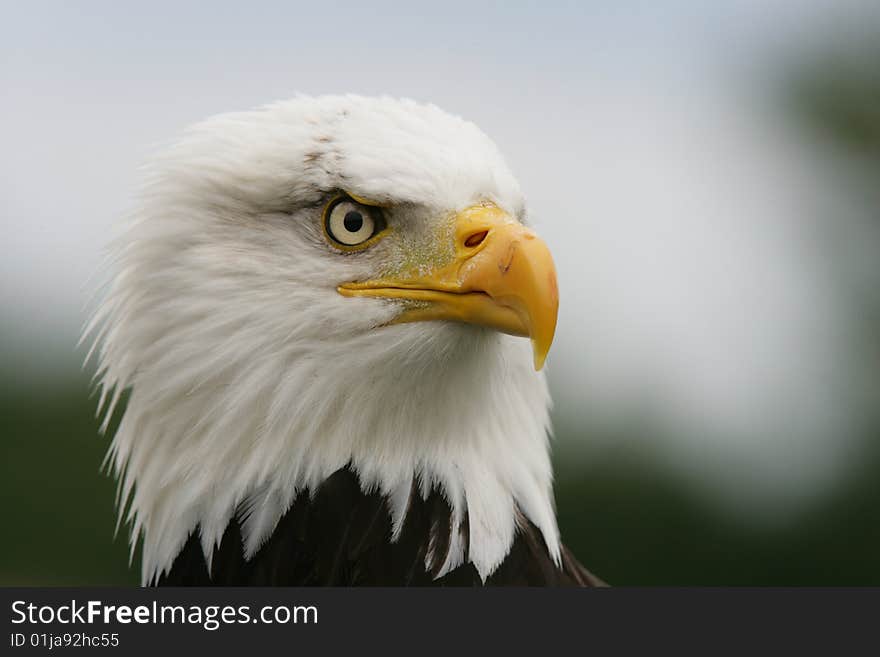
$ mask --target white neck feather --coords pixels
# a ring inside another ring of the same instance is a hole
[[[552,475],[547,448],[549,398],[543,376],[531,371],[529,342],[464,325],[390,326],[362,339],[361,359],[341,358],[331,343],[306,355],[293,351],[241,362],[230,361],[213,378],[188,380],[159,368],[139,374],[111,449],[112,466],[121,480],[123,502],[129,500],[134,541],[143,536],[143,580],[147,584],[169,568],[191,532],[198,526],[207,563],[236,510],[247,509],[242,529],[248,558],[268,537],[299,491],[313,490],[332,473],[350,463],[359,476],[364,490],[380,490],[389,499],[393,530],[400,529],[414,478],[425,495],[437,486],[449,500],[454,523],[468,515],[470,545],[463,546],[456,531],[440,576],[459,565],[466,553],[483,579],[493,572],[508,553],[514,537],[517,509],[541,530],[552,556],[558,557],[559,545],[552,498]],[[417,348],[422,337],[437,350],[438,331],[447,345],[446,357],[427,361]]]

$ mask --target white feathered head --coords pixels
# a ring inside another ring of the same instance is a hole
[[[559,554],[547,446],[549,399],[541,367],[555,329],[557,296],[552,260],[544,244],[524,224],[523,195],[494,144],[475,126],[432,106],[404,100],[340,96],[296,99],[248,112],[222,115],[197,125],[150,164],[135,215],[114,247],[114,279],[90,329],[96,331],[103,405],[108,419],[123,389],[131,393],[108,457],[120,481],[122,507],[133,527],[132,542],[143,539],[143,578],[149,582],[166,570],[190,533],[198,526],[207,560],[233,514],[245,509],[243,534],[248,555],[259,548],[298,492],[314,488],[334,471],[351,464],[365,489],[380,489],[388,498],[394,528],[401,526],[411,485],[441,488],[458,520],[468,514],[470,545],[452,545],[441,574],[460,564],[465,554],[485,578],[510,549],[518,511],[539,527],[553,556]]]

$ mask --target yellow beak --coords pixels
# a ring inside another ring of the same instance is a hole
[[[546,244],[532,231],[516,221],[495,205],[484,204],[466,208],[455,217],[453,235],[455,251],[451,262],[445,262],[429,273],[342,284],[337,291],[344,296],[400,299],[412,302],[392,323],[440,320],[460,321],[490,327],[508,334],[531,337],[536,371],[541,369],[554,337],[558,306],[558,290],[554,264]]]

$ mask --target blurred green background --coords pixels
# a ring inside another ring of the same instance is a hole
[[[757,527],[744,518],[730,518],[704,499],[701,490],[689,487],[658,465],[634,453],[614,453],[576,468],[566,464],[566,451],[557,451],[557,498],[560,526],[564,539],[584,563],[612,584],[651,585],[771,584],[854,585],[880,584],[880,450],[866,453],[858,469],[821,502],[792,521]],[[127,535],[124,528],[114,540],[114,482],[98,472],[107,442],[97,437],[93,400],[88,399],[88,378],[83,376],[38,392],[7,386],[3,391],[0,412],[4,424],[3,457],[0,497],[5,500],[5,540],[0,543],[0,585],[138,584],[137,565],[128,569]],[[880,444],[880,422],[870,439],[870,445]],[[558,433],[577,430],[560,426]]]
[[[551,361],[551,388],[560,402],[554,415],[558,513],[563,538],[588,567],[612,584],[880,585],[880,259],[880,155],[880,25],[875,12],[862,20],[859,2],[829,13],[840,20],[813,20],[811,35],[790,36],[797,47],[748,59],[744,44],[767,44],[819,5],[780,2],[765,19],[761,3],[752,6],[746,35],[729,43],[724,56],[751,69],[744,77],[770,117],[792,134],[799,153],[828,185],[837,200],[816,211],[824,217],[818,242],[828,247],[809,251],[810,268],[837,272],[831,295],[847,313],[847,334],[833,338],[850,347],[846,397],[861,401],[841,411],[844,421],[829,422],[822,443],[845,464],[828,476],[804,477],[808,491],[789,498],[791,469],[805,468],[802,452],[816,449],[817,443],[772,434],[792,427],[755,432],[760,443],[774,446],[762,456],[738,459],[736,451],[701,449],[722,435],[739,440],[736,428],[704,436],[705,427],[726,424],[697,421],[693,407],[685,408],[679,423],[657,422],[648,403],[593,422],[579,405],[580,371],[564,369],[581,338],[587,351],[593,336],[577,334],[577,321],[565,319]],[[4,268],[3,312],[0,318],[0,464],[0,500],[4,501],[3,539],[0,543],[0,585],[137,584],[138,559],[129,567],[126,529],[115,538],[114,482],[99,470],[109,439],[98,435],[89,370],[76,370],[75,330],[54,328],[48,318],[65,299],[31,294]],[[498,16],[496,27],[515,33],[514,19],[540,33],[522,47],[552,51],[553,64],[534,67],[514,53],[510,71],[560,90],[564,72],[588,88],[606,73],[605,93],[613,95],[620,79],[638,86],[645,80],[659,90],[658,108],[669,100],[662,95],[682,65],[673,57],[666,69],[652,69],[646,62],[688,40],[706,42],[730,16],[697,3],[669,3],[667,20],[681,16],[682,33],[664,32],[653,18],[612,20],[609,39],[644,45],[645,60],[621,58],[613,67],[591,69],[578,58],[579,29],[602,19],[600,10],[567,22],[548,9],[534,17],[522,8]],[[9,100],[51,107],[49,117],[69,107],[46,92],[45,98],[28,82],[69,55],[83,67],[102,71],[108,52],[128,56],[137,74],[130,77],[160,96],[155,105],[166,108],[168,125],[153,126],[161,136],[184,120],[174,112],[178,96],[165,87],[153,59],[166,44],[141,35],[137,52],[105,36],[136,18],[111,14],[110,4],[89,19],[64,17],[61,5],[47,4],[29,16],[7,16],[9,55],[2,64]],[[4,154],[4,231],[13,239],[43,200],[10,182],[21,169],[51,165],[53,152],[69,147],[34,133],[25,147]],[[526,189],[542,188],[541,171],[554,155],[552,148],[536,159],[520,154],[510,132],[539,115],[518,116],[505,125],[506,108],[496,119],[503,151],[506,134]],[[29,259],[27,277],[40,270],[57,283],[69,274],[56,264],[81,247],[71,240]],[[97,36],[66,54],[43,32],[82,20]],[[108,171],[124,166],[101,150],[74,157],[97,190]],[[247,78],[255,64],[246,58],[219,66],[214,88]],[[114,94],[126,71],[89,76],[87,92]],[[166,7],[151,14],[172,46],[189,41],[167,26],[174,14]],[[441,103],[445,87],[429,79],[413,93]],[[54,221],[77,226],[77,213],[39,225],[37,233],[51,243]],[[388,86],[402,94],[413,75],[391,71]],[[244,53],[258,39],[252,35],[221,44]],[[645,146],[620,139],[625,158],[637,159]],[[195,98],[208,89],[195,74],[185,82]],[[474,72],[473,93],[491,77],[492,67]],[[11,143],[22,115],[10,114],[4,125]],[[561,281],[581,265],[560,257]],[[757,472],[764,459],[778,467],[779,479]],[[395,29],[417,25],[417,18],[395,16]],[[477,49],[464,60],[468,66],[492,55]],[[242,94],[266,99],[262,81]],[[342,71],[351,63],[343,57],[326,65]],[[155,136],[152,132],[131,138],[140,147]],[[558,192],[559,183],[543,181],[548,196]],[[681,352],[663,354],[673,360],[687,357],[687,344]],[[382,92],[385,72],[369,82]],[[790,408],[761,410],[784,417]],[[537,192],[538,207],[554,208]],[[81,100],[81,111],[91,113],[96,108]],[[747,378],[736,385],[747,388],[758,382]],[[331,77],[331,89],[349,85]],[[706,470],[702,480],[685,473]],[[577,116],[591,108],[570,107]],[[131,130],[120,118],[119,133]],[[476,37],[463,48],[482,45]],[[189,108],[198,119],[204,108]],[[69,311],[81,322],[85,312]],[[427,57],[413,46],[413,57]],[[590,134],[588,121],[578,129]],[[674,442],[684,433],[689,443]]]

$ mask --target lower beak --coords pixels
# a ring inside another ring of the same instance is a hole
[[[338,292],[345,296],[408,300],[405,310],[391,323],[443,320],[464,322],[489,327],[509,334],[531,337],[536,371],[542,368],[554,336],[558,306],[558,291],[554,264],[546,244],[533,232],[492,204],[482,204],[462,210],[454,219],[455,254],[453,260],[425,274],[348,283],[338,286]]]

